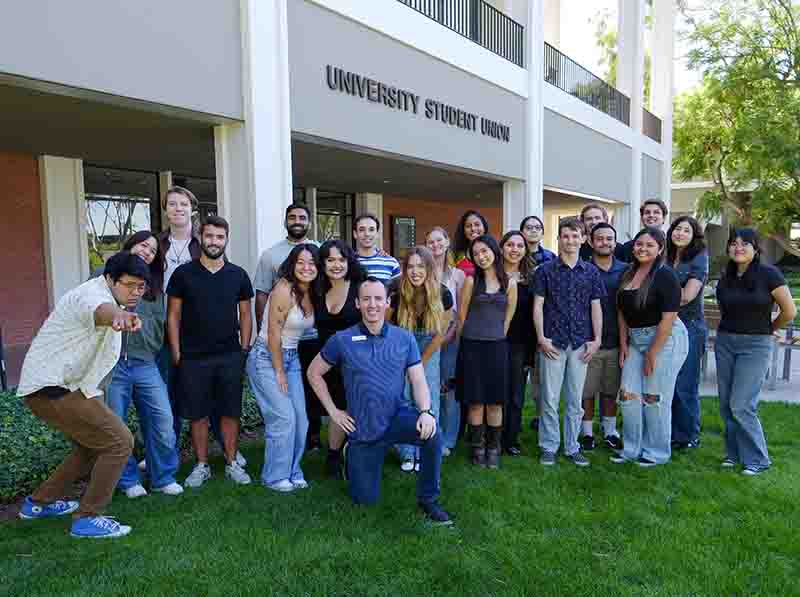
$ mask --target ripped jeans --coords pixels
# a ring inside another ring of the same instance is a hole
[[[619,405],[623,418],[623,437],[624,447],[622,455],[626,460],[636,460],[641,457],[659,464],[669,462],[671,455],[671,430],[672,402],[677,376],[688,354],[688,335],[685,325],[676,317],[670,336],[657,356],[655,368],[649,377],[644,375],[645,355],[656,336],[657,327],[629,328],[628,354],[623,366]]]

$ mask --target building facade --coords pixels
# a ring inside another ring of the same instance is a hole
[[[218,213],[232,222],[229,257],[253,272],[259,253],[283,237],[282,212],[291,200],[305,200],[315,213],[315,236],[348,238],[353,215],[368,210],[382,218],[384,247],[397,253],[419,241],[434,224],[452,228],[465,208],[479,208],[488,218],[494,235],[517,226],[524,215],[539,214],[552,234],[560,216],[576,213],[588,201],[605,202],[626,237],[638,228],[638,208],[644,197],[670,198],[672,75],[674,7],[672,0],[619,0],[618,88],[612,87],[560,52],[560,15],[571,0],[228,0],[200,4],[187,0],[123,3],[28,0],[0,22],[0,199],[5,214],[2,239],[11,264],[0,283],[0,326],[11,378],[32,338],[55,301],[136,228],[162,228],[161,195],[171,183],[188,187],[200,198],[200,214]],[[642,106],[646,10],[652,10],[652,113]]]

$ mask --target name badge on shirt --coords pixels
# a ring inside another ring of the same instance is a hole
[[[366,341],[367,339],[368,338],[364,335],[360,335],[358,336],[354,336],[352,337],[352,341],[355,342]]]

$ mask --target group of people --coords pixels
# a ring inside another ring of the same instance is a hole
[[[707,335],[702,303],[710,265],[701,227],[693,217],[680,216],[663,232],[668,211],[664,202],[649,199],[641,207],[642,229],[629,242],[621,243],[604,207],[595,203],[557,224],[558,254],[543,248],[544,222],[531,215],[496,241],[483,214],[467,210],[451,235],[441,226],[428,231],[424,244],[406,250],[402,264],[379,248],[380,220],[370,213],[353,220],[354,248],[340,240],[310,241],[311,212],[305,204],[291,204],[285,211],[286,238],[261,255],[254,280],[224,256],[230,232],[225,219],[208,215],[195,231],[191,222],[197,201],[189,190],[172,186],[163,200],[169,228],[159,235],[137,231],[97,275],[62,297],[34,340],[24,362],[18,391],[35,415],[73,440],[75,450],[21,506],[23,519],[73,514],[71,534],[77,537],[119,537],[131,528],[101,514],[117,487],[131,499],[147,495],[141,476],[148,475],[150,491],[173,495],[201,486],[213,475],[208,459],[210,427],[224,454],[226,478],[241,485],[252,482],[238,446],[244,372],[264,420],[263,486],[281,493],[308,488],[301,462],[306,451],[319,449],[323,413],[328,417],[326,471],[330,477],[347,479],[353,502],[370,505],[379,499],[382,469],[389,450],[397,453],[402,471],[417,472],[417,502],[426,517],[435,524],[451,524],[451,515],[439,504],[441,463],[463,435],[473,466],[499,469],[503,455],[520,457],[523,406],[529,381],[536,401],[539,463],[554,466],[559,452],[576,467],[591,465],[584,453],[595,449],[594,409],[599,398],[602,444],[611,450],[611,462],[649,467],[669,462],[673,450],[690,450],[700,446],[699,376]],[[746,228],[733,231],[728,244],[729,261],[716,288],[722,317],[715,345],[721,413],[725,423],[726,453],[722,465],[756,476],[771,465],[757,411],[758,397],[767,368],[773,333],[795,317],[795,305],[780,271],[761,262],[757,234]],[[176,481],[182,420],[189,420],[196,464],[182,486]],[[141,463],[132,458],[133,438],[125,422],[132,401],[138,412],[146,457]],[[62,499],[74,481],[88,475],[90,481],[80,502]]]

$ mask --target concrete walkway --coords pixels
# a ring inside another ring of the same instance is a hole
[[[784,402],[800,404],[800,351],[794,351],[792,356],[790,381],[783,380],[784,360],[784,352],[782,348],[779,352],[778,365],[778,377],[774,391],[769,389],[770,382],[768,378],[761,391],[761,400],[765,401]],[[718,393],[717,389],[715,357],[712,350],[708,356],[708,368],[701,380],[700,392],[701,396],[716,396]]]

